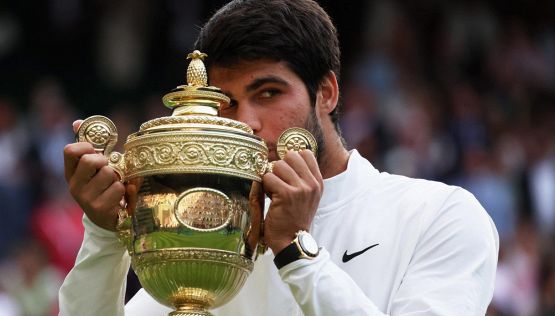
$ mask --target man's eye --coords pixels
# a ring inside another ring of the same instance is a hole
[[[222,109],[223,111],[235,108],[238,104],[237,100],[231,99],[228,105],[221,107],[221,111]]]
[[[275,96],[279,94],[280,92],[279,90],[275,89],[267,89],[269,90],[265,90],[260,93],[260,97],[265,98],[270,98]]]

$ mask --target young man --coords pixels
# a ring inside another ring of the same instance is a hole
[[[240,292],[231,302],[212,312],[219,315],[483,315],[492,296],[498,249],[497,232],[490,218],[472,195],[460,188],[429,181],[411,179],[379,172],[355,151],[348,152],[344,147],[337,129],[336,109],[338,100],[339,48],[335,29],[326,13],[313,0],[238,0],[230,3],[216,13],[203,28],[197,42],[197,48],[208,55],[209,83],[222,89],[232,100],[229,106],[221,110],[221,115],[247,123],[270,147],[270,158],[276,159],[276,140],[284,129],[295,126],[304,127],[316,135],[320,149],[318,162],[310,152],[290,152],[263,179],[264,188],[271,201],[265,220],[265,240],[271,250],[257,259],[253,272]],[[66,175],[72,194],[84,209],[85,239],[75,267],[67,278],[60,292],[61,315],[122,315],[125,276],[129,265],[129,258],[115,237],[116,209],[125,189],[116,179],[105,158],[95,154],[90,145],[76,142],[65,148]],[[282,251],[287,248],[300,230],[309,232],[322,249],[314,259],[283,260]],[[125,315],[164,315],[171,310],[156,302],[142,290],[125,307]]]

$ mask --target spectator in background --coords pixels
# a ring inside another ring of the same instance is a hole
[[[31,225],[29,233],[36,237],[45,249],[50,262],[65,274],[72,268],[82,239],[83,229],[81,222],[82,213],[76,203],[72,200],[64,186],[63,162],[59,153],[67,141],[71,141],[75,137],[72,133],[61,127],[70,123],[73,111],[62,85],[57,79],[47,78],[36,83],[31,93],[31,113],[33,148],[38,163],[34,163],[33,173],[37,185],[31,219],[28,220]]]
[[[539,278],[540,282],[540,288],[539,311],[538,316],[548,316],[555,315],[555,257],[553,249],[548,249],[542,261]]]
[[[492,303],[498,311],[510,316],[532,315],[536,312],[539,301],[539,292],[538,287],[541,249],[540,248],[540,237],[534,229],[533,223],[525,221],[520,221],[515,232],[514,240],[509,242],[505,241],[504,247],[501,252],[497,270],[495,290]]]
[[[83,238],[82,212],[79,206],[67,195],[60,194],[41,201],[35,206],[31,220],[32,235],[35,236],[48,255],[50,263],[63,273],[64,275],[68,273],[73,266],[80,246]]]
[[[63,279],[63,275],[54,267],[48,263],[48,258],[42,246],[35,240],[26,238],[19,241],[14,247],[11,256],[12,260],[5,263],[0,267],[0,288],[5,289],[8,294],[16,300],[21,310],[21,315],[30,316],[38,316],[57,315],[57,293]]]
[[[530,139],[532,150],[528,176],[531,202],[535,212],[536,223],[542,233],[546,236],[555,237],[555,143],[553,140],[553,128],[549,128],[547,124],[555,124],[555,118],[540,125],[532,135],[534,139]]]
[[[20,316],[21,314],[20,308],[18,303],[8,294],[4,292],[2,288],[0,288],[0,310],[2,314],[2,316]]]
[[[71,119],[75,116],[67,98],[63,87],[61,83],[55,79],[51,78],[40,80],[33,88],[31,94],[31,104],[30,121],[32,142],[37,161],[34,165],[34,177],[41,180],[41,187],[37,195],[38,199],[51,195],[66,194],[64,187],[64,175],[63,162],[60,155],[60,150],[63,150],[66,142],[74,139],[74,134],[63,127],[71,123]]]
[[[31,165],[24,159],[29,145],[29,137],[28,130],[25,124],[25,120],[21,118],[12,100],[5,98],[0,98],[0,200],[2,204],[0,211],[0,258],[4,256],[13,243],[23,236],[26,231],[31,208],[31,192],[28,181],[28,171]]]

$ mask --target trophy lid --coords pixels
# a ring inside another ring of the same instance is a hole
[[[229,104],[230,100],[218,87],[208,86],[206,69],[202,60],[207,55],[197,50],[187,56],[191,61],[187,70],[187,84],[178,86],[162,98],[164,105],[173,110],[171,116],[157,118],[143,123],[138,132],[129,135],[125,144],[125,178],[129,179],[134,177],[164,174],[200,173],[226,175],[260,181],[266,167],[268,149],[264,141],[253,133],[252,129],[247,124],[218,116],[220,106]]]
[[[153,119],[142,124],[138,133],[166,130],[189,128],[206,128],[212,130],[216,129],[225,130],[232,132],[246,133],[255,137],[252,130],[248,125],[241,122],[220,117],[217,116],[220,106],[229,104],[230,100],[218,87],[208,86],[207,73],[202,59],[208,55],[196,50],[186,57],[191,60],[187,70],[187,84],[178,86],[163,97],[163,102],[165,106],[173,110],[172,116]]]

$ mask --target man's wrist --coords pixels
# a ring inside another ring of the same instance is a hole
[[[272,242],[267,244],[274,254],[275,256],[285,248],[291,244],[295,237],[293,237],[289,240],[285,239],[276,241],[272,241]]]
[[[84,212],[82,222],[85,229],[85,232],[87,232],[92,235],[105,238],[107,237],[110,238],[117,238],[117,235],[115,231],[112,231],[104,228],[94,223]]]
[[[307,231],[301,230],[296,233],[296,237],[288,245],[283,248],[278,252],[274,252],[275,256],[274,258],[274,262],[277,268],[280,269],[284,266],[289,264],[300,259],[307,259],[311,260],[317,257],[319,253],[319,248],[316,241],[314,239]]]

